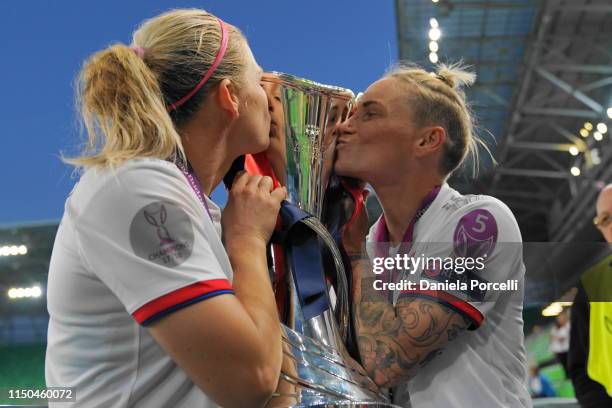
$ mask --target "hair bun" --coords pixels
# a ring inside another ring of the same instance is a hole
[[[450,87],[454,89],[472,85],[476,79],[475,73],[468,71],[468,67],[460,63],[448,64],[439,64],[436,73],[436,77],[445,83]]]

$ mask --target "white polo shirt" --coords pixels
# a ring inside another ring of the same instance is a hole
[[[489,196],[462,195],[444,183],[434,200],[416,223],[413,233],[413,246],[409,251],[413,256],[446,257],[487,255],[484,270],[471,272],[463,277],[490,282],[517,281],[517,290],[500,291],[424,290],[410,291],[410,295],[439,301],[472,321],[470,329],[448,343],[444,350],[419,371],[413,379],[396,387],[394,402],[404,407],[423,408],[455,408],[476,407],[499,408],[532,407],[526,384],[526,361],[523,333],[522,306],[525,268],[523,263],[520,231],[512,213],[501,201]],[[416,271],[417,279],[436,283],[461,279],[453,270],[421,270]],[[375,256],[373,244],[380,219],[373,226],[368,236],[368,249],[370,256]],[[392,294],[395,299],[406,291]]]
[[[178,309],[213,296],[232,293],[232,269],[221,240],[220,209],[209,199],[210,217],[183,174],[174,164],[159,159],[136,159],[126,162],[114,171],[90,169],[85,172],[66,201],[65,210],[56,238],[50,264],[47,293],[50,318],[45,372],[47,386],[76,388],[76,407],[218,407],[190,379],[161,348],[147,331],[146,325]],[[57,403],[50,406],[66,407],[66,403]]]

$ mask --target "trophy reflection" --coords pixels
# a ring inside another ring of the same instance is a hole
[[[283,362],[278,388],[267,406],[271,407],[310,407],[314,406],[335,407],[392,407],[385,396],[367,376],[364,370],[348,353],[346,346],[351,328],[349,287],[342,255],[332,236],[321,221],[326,190],[332,176],[337,125],[345,118],[352,106],[354,95],[350,90],[321,84],[282,73],[264,73],[262,85],[268,95],[271,120],[270,145],[267,151],[246,157],[245,165],[248,172],[272,176],[275,186],[282,185],[287,188],[288,198],[281,208],[281,226],[276,232],[276,243],[271,246],[271,274],[280,317],[283,324]],[[343,205],[328,200],[324,206]]]

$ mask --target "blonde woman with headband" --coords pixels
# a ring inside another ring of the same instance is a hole
[[[53,249],[48,282],[48,308],[50,316],[46,362],[47,386],[75,388],[76,407],[262,407],[276,387],[281,363],[281,333],[267,268],[266,244],[272,233],[285,189],[273,189],[271,178],[239,174],[234,181],[223,213],[209,197],[238,156],[267,149],[270,121],[267,98],[260,84],[261,72],[241,31],[204,10],[173,10],[144,22],[134,34],[132,46],[116,44],[89,57],[79,77],[79,101],[89,138],[84,154],[68,161],[83,170],[80,180],[69,196]]]
[[[501,201],[489,196],[462,195],[447,184],[447,179],[464,161],[469,154],[477,155],[479,140],[474,133],[473,120],[461,88],[474,82],[475,76],[458,65],[440,66],[434,74],[415,66],[399,66],[371,85],[359,100],[353,114],[341,125],[335,167],[338,174],[364,180],[372,186],[382,206],[383,214],[370,229],[365,250],[362,245],[366,235],[367,219],[364,215],[344,233],[343,242],[352,259],[354,290],[353,306],[361,360],[370,376],[379,386],[389,388],[395,403],[404,407],[474,407],[501,408],[530,406],[526,383],[522,312],[524,269],[520,247],[521,235],[513,214]],[[394,263],[398,256],[402,259],[412,259],[413,263]],[[513,281],[506,287],[485,285]]]

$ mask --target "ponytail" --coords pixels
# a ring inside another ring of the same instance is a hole
[[[153,157],[166,158],[171,157],[177,153],[184,155],[181,140],[166,109],[156,77],[143,60],[133,49],[121,44],[117,44],[95,54],[86,62],[79,76],[77,86],[77,102],[79,106],[83,123],[88,135],[88,140],[85,150],[81,156],[63,160],[76,166],[89,167],[114,167],[129,159],[137,157]]]
[[[247,64],[246,53],[246,39],[237,28],[200,9],[180,9],[169,11],[144,22],[133,35],[133,47],[117,44],[95,54],[85,63],[77,81],[77,103],[88,138],[84,151],[80,156],[73,158],[63,158],[65,162],[81,167],[115,167],[127,160],[138,157],[154,157],[164,159],[185,159],[185,154],[177,128],[189,122],[199,111],[207,93],[223,79],[230,79],[237,87],[241,85]],[[223,58],[217,61],[216,56],[225,40]],[[215,65],[203,87],[203,75]],[[173,106],[186,95],[191,96],[179,106]],[[175,107],[168,113],[170,106]]]

